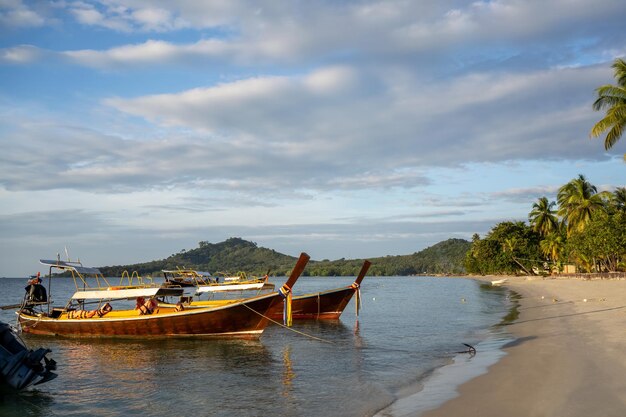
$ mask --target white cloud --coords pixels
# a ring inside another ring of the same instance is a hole
[[[174,12],[165,8],[153,7],[149,2],[144,6],[134,7],[126,2],[108,1],[87,3],[82,1],[76,1],[67,4],[67,9],[77,22],[87,26],[96,26],[120,32],[161,32],[181,29],[189,25],[186,21],[176,16]]]
[[[36,10],[25,4],[20,0],[2,0],[0,3],[0,29],[5,28],[20,28],[39,27],[45,25],[47,22],[46,16],[40,13]]]
[[[423,71],[441,61],[443,54],[465,63],[506,59],[524,51],[539,60],[558,59],[565,65],[575,65],[582,57],[587,63],[606,60],[606,51],[623,48],[626,34],[621,30],[626,6],[623,2],[609,0],[594,2],[562,0],[542,1],[438,2],[409,2],[323,3],[307,2],[289,7],[278,7],[272,3],[239,1],[213,2],[127,0],[86,3],[82,2],[67,2],[67,10],[81,24],[106,28],[114,31],[164,33],[181,29],[209,30],[205,38],[194,42],[174,43],[161,39],[154,39],[133,45],[122,45],[102,50],[85,50],[63,51],[64,55],[76,58],[78,64],[106,68],[139,65],[186,65],[201,59],[233,64],[258,65],[282,64],[296,66],[347,54],[356,62],[367,61],[382,63],[397,59],[420,64]],[[163,53],[154,53],[155,45]]]
[[[172,59],[176,54],[176,46],[167,42],[150,40],[138,45],[127,45],[111,49],[105,53],[93,50],[85,50],[69,51],[62,53],[67,57],[88,66],[114,67],[119,63],[123,64],[131,59],[135,62],[150,63],[155,63],[164,60]]]
[[[245,140],[258,145],[283,146],[288,143],[304,152],[323,149],[318,162],[328,159],[328,153],[343,159],[350,149],[361,149],[360,158],[397,168],[421,164],[452,164],[473,161],[575,157],[603,158],[601,150],[585,139],[589,128],[597,116],[591,109],[592,91],[602,78],[610,72],[607,68],[587,67],[570,69],[555,69],[524,74],[471,74],[427,85],[409,72],[403,77],[396,77],[397,69],[391,76],[383,71],[375,74],[344,68],[321,69],[305,76],[283,77],[259,77],[176,93],[132,98],[110,98],[105,103],[122,111],[167,126],[178,126],[210,133],[216,139]],[[371,80],[381,88],[370,91]],[[568,106],[563,104],[562,96],[570,97]],[[317,154],[309,157],[316,161]],[[455,152],[443,151],[453,148]]]
[[[40,59],[41,56],[45,54],[45,52],[34,46],[30,45],[22,45],[4,49],[0,49],[0,64],[26,64],[34,62]]]

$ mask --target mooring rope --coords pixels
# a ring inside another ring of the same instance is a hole
[[[277,325],[283,328],[291,331],[298,334],[318,341],[330,344],[334,344],[334,342],[311,335],[294,329],[274,320],[267,316],[255,310],[246,304],[242,304],[247,308],[260,316]]]

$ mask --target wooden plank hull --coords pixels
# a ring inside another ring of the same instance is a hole
[[[91,337],[150,338],[173,337],[220,337],[259,338],[268,323],[267,318],[263,317],[274,304],[280,303],[282,298],[277,292],[239,301],[222,307],[189,309],[177,312],[173,309],[161,309],[156,314],[118,317],[114,315],[81,319],[76,319],[41,317],[30,315],[25,312],[19,312],[19,322],[24,333],[70,337]]]
[[[298,296],[293,296],[292,303],[292,319],[297,320],[338,320],[357,289],[351,286],[318,293],[309,294]],[[283,319],[283,313],[284,303],[282,299],[268,311],[268,315],[271,319],[279,321]]]

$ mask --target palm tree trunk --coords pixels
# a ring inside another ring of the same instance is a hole
[[[512,257],[513,261],[524,270],[527,275],[533,275],[534,273],[529,272],[513,255]]]

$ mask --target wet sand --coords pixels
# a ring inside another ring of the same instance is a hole
[[[612,417],[626,417],[626,280],[548,279],[513,277],[504,285],[521,295],[518,320],[507,327],[516,339],[504,348],[507,355],[490,368],[488,372],[460,386],[459,395],[436,409],[423,413],[422,417],[478,416],[483,417],[587,417],[591,416]]]

